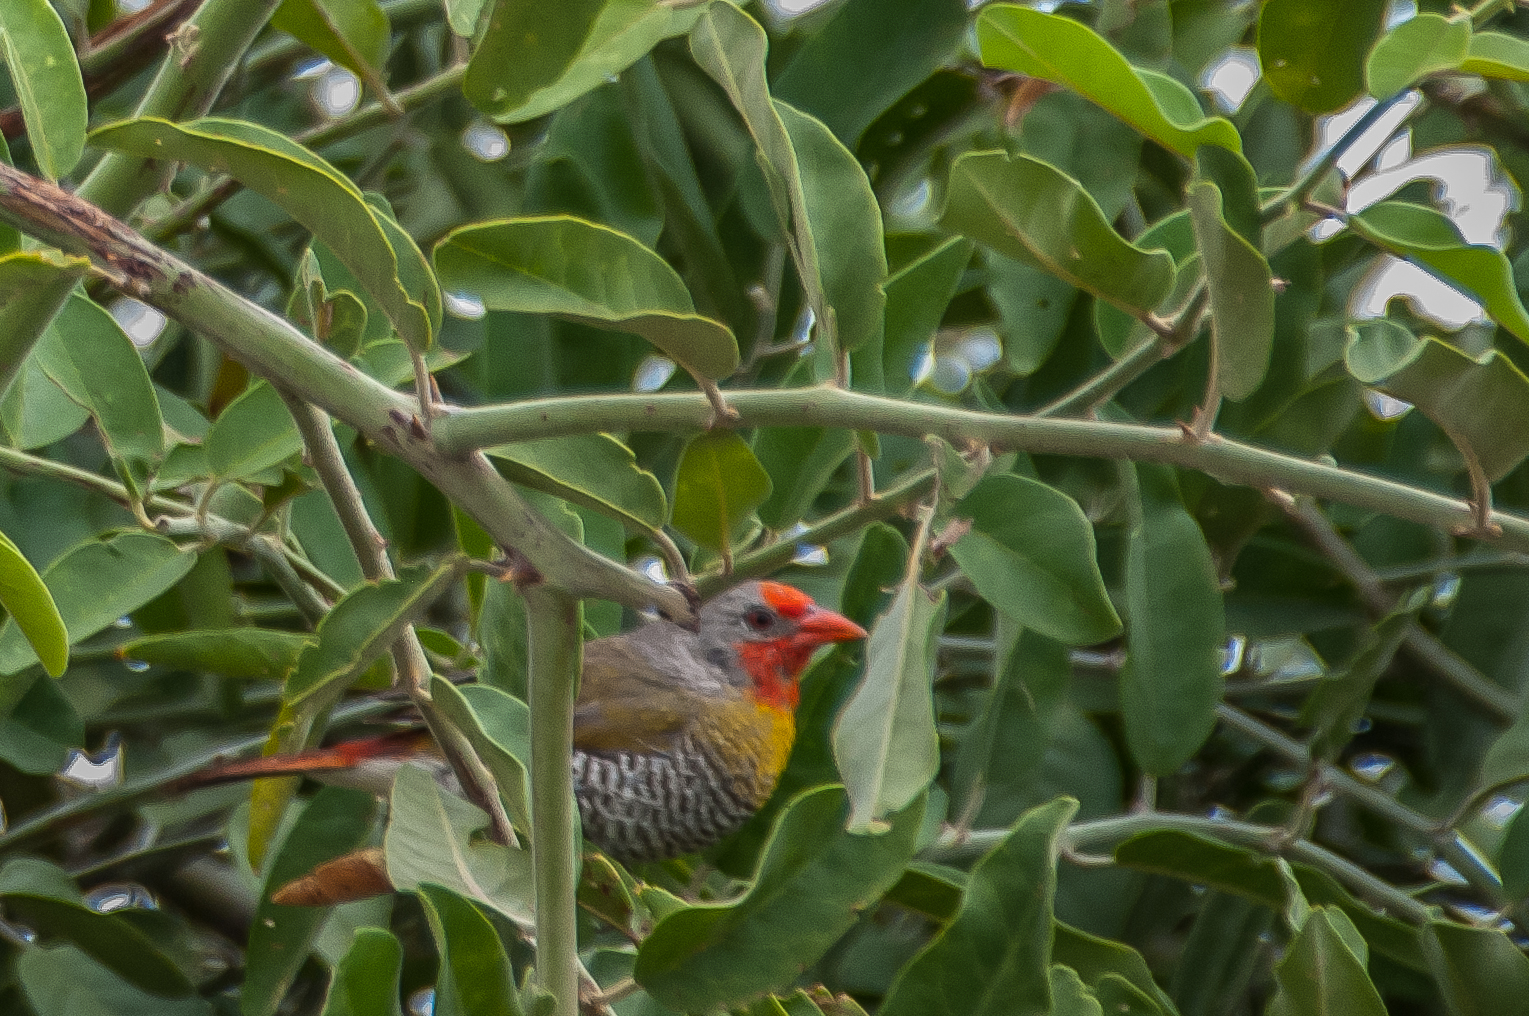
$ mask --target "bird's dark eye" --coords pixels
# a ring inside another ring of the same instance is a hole
[[[764,631],[770,628],[773,623],[774,618],[771,612],[761,607],[754,607],[747,611],[744,617],[746,623],[756,631]]]

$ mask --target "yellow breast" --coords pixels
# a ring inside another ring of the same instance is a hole
[[[795,735],[794,714],[788,709],[765,705],[747,695],[734,702],[712,709],[698,733],[711,747],[725,767],[737,797],[757,809],[768,799],[788,761]]]

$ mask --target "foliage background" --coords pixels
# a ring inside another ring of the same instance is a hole
[[[541,1012],[1221,1013],[1514,1011],[1529,988],[1523,902],[1529,883],[1525,678],[1529,320],[1515,278],[1529,17],[1510,3],[1145,0],[969,9],[957,0],[838,0],[797,19],[757,5],[453,0],[160,0],[133,17],[100,0],[12,0],[0,13],[9,166],[0,174],[0,492],[0,800],[0,1008],[20,1013]],[[826,654],[804,678],[798,742],[778,793],[747,829],[706,856],[626,872],[571,839],[566,726],[579,639],[618,632],[641,608],[690,609],[665,574],[711,593],[738,575],[777,575],[868,625],[869,643]],[[176,793],[179,780],[224,754],[297,749],[399,717],[413,704],[468,778],[473,805],[407,768],[384,794],[275,781]],[[1369,127],[1404,137],[1418,154],[1479,145],[1512,206],[1495,245],[1467,243],[1426,175],[1376,203],[1334,166]],[[1483,313],[1451,330],[1402,301],[1363,321],[1352,295],[1393,256],[1475,298]],[[325,909],[277,907],[269,892],[321,862],[370,845],[396,893]],[[1264,71],[1235,112],[1211,103],[1201,76],[1236,48]],[[467,570],[500,549],[515,583]],[[1319,147],[1322,118],[1347,109],[1349,126]]]

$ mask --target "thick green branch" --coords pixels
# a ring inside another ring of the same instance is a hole
[[[578,974],[575,891],[578,844],[574,842],[573,792],[571,770],[574,698],[582,651],[579,638],[582,621],[577,601],[544,585],[525,591],[529,633],[529,703],[531,710],[532,853],[536,894],[537,977],[541,986],[556,996],[556,1016],[578,1016]]]
[[[579,597],[603,597],[638,610],[654,604],[676,619],[692,618],[691,607],[679,590],[657,585],[644,576],[604,558],[568,538],[535,511],[479,452],[453,456],[443,453],[413,415],[417,403],[369,377],[304,336],[287,321],[241,297],[214,280],[154,246],[121,223],[63,189],[0,164],[0,217],[39,239],[87,256],[123,280],[122,288],[215,343],[250,370],[358,429],[377,445],[405,461],[478,521],[499,545],[517,554],[546,580]]]
[[[728,405],[740,414],[735,426],[826,426],[919,437],[932,434],[954,441],[977,441],[1024,452],[1166,463],[1203,472],[1228,483],[1263,489],[1272,487],[1359,507],[1450,531],[1472,527],[1472,507],[1463,500],[1321,462],[1304,459],[1217,437],[1197,442],[1175,428],[989,413],[863,394],[826,387],[801,389],[727,392]],[[600,431],[701,431],[711,422],[710,407],[701,394],[607,395],[525,401],[511,405],[458,410],[435,420],[432,435],[438,447],[449,453],[534,438]],[[1496,543],[1505,549],[1529,550],[1529,520],[1495,510],[1490,518],[1504,530]]]

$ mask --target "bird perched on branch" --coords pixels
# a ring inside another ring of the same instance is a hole
[[[816,649],[827,644],[864,638],[867,632],[848,618],[815,604],[804,592],[775,581],[755,581],[726,592],[701,607],[697,632],[657,620],[634,631],[586,642],[579,695],[575,705],[572,766],[574,787],[586,837],[619,861],[657,860],[704,849],[735,831],[768,799],[787,761],[794,740],[799,678]],[[392,735],[302,753],[226,764],[204,771],[198,783],[297,773],[318,775],[368,766],[381,773],[409,758],[418,742]]]

